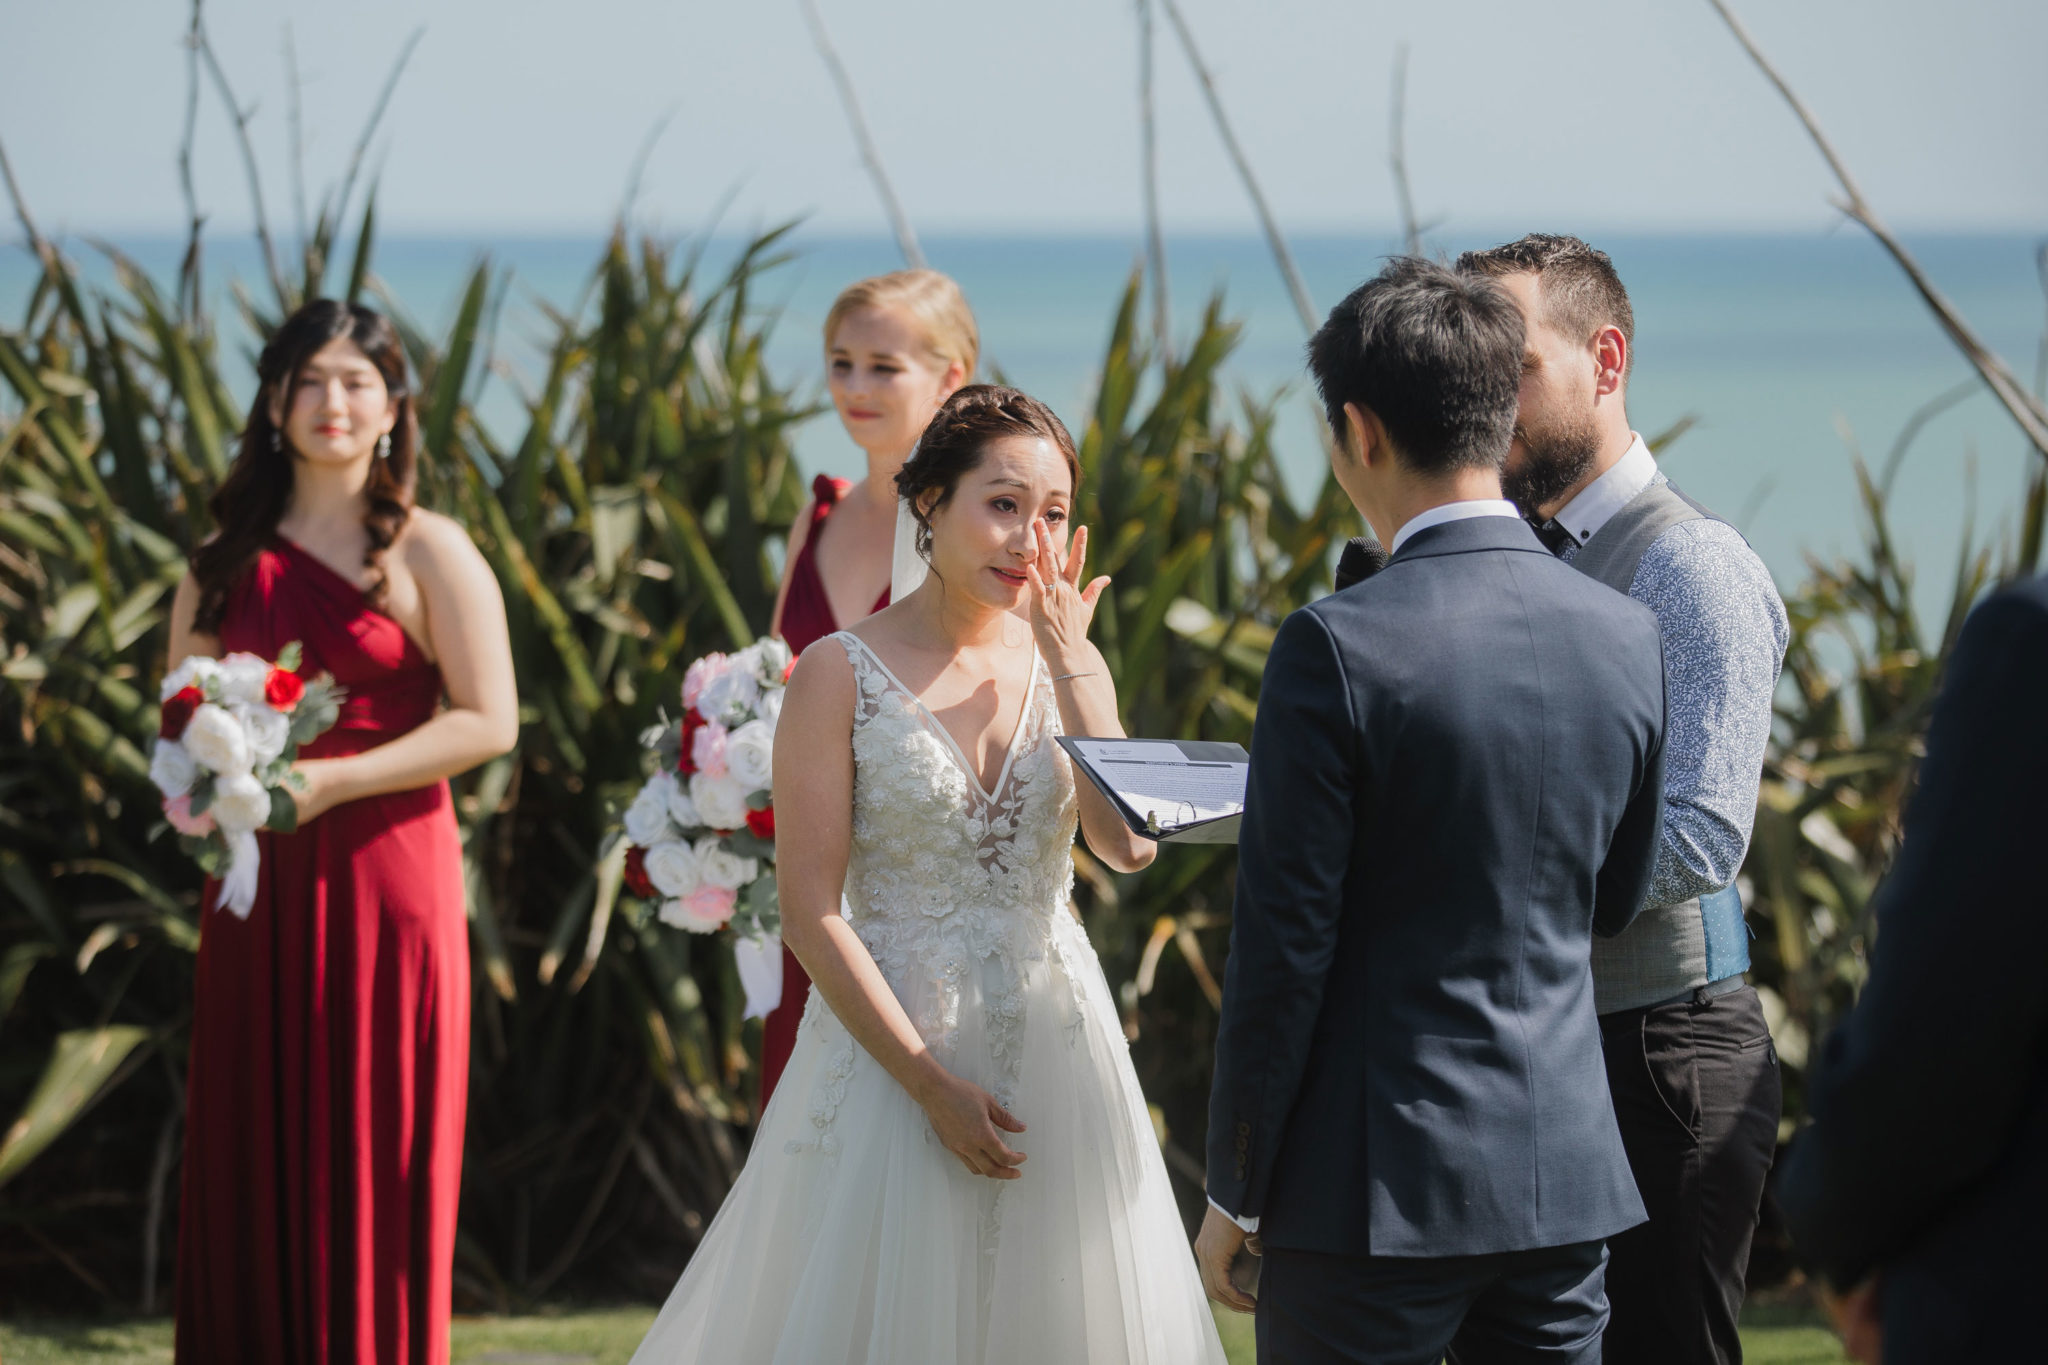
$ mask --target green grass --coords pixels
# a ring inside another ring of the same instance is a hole
[[[505,1318],[487,1317],[457,1319],[453,1329],[453,1359],[456,1365],[625,1365],[654,1316],[653,1308],[633,1307]],[[171,1360],[172,1329],[167,1319],[118,1323],[29,1322],[0,1325],[0,1360],[9,1365],[160,1365]],[[1743,1334],[1748,1365],[1835,1365],[1845,1359],[1833,1337],[1808,1310],[1776,1308],[1758,1313]],[[1251,1318],[1219,1311],[1219,1324],[1232,1365],[1251,1365],[1254,1356]]]

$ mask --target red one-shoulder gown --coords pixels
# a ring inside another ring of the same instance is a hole
[[[258,897],[246,921],[212,905],[217,887],[206,886],[196,973],[179,1234],[176,1359],[184,1365],[439,1365],[449,1359],[449,1315],[466,1100],[470,991],[462,855],[448,787],[441,783],[339,805],[289,835],[262,832]],[[428,721],[443,695],[439,671],[393,619],[370,608],[355,585],[289,541],[267,548],[231,596],[220,634],[223,648],[271,657],[293,639],[303,643],[306,675],[328,672],[348,691],[337,725],[301,751],[304,758],[353,754],[384,743]]]
[[[819,473],[813,484],[814,501],[808,533],[792,569],[781,620],[781,636],[793,651],[799,654],[812,643],[843,628],[835,620],[817,565],[816,548],[824,522],[851,486],[850,481]],[[793,953],[783,948],[783,990],[779,1005],[764,1019],[761,1106],[765,1108],[788,1061],[810,990],[810,979]],[[886,587],[871,611],[879,611],[890,603]]]

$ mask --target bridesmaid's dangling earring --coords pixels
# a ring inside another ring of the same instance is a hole
[[[377,455],[380,460],[388,460],[390,455],[391,443],[389,432],[379,437],[377,448]]]
[[[270,448],[275,452],[282,452],[283,446],[281,432],[274,427],[270,434]]]

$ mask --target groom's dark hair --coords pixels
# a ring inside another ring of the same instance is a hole
[[[1512,438],[1525,339],[1523,319],[1512,298],[1494,282],[1415,257],[1397,257],[1335,307],[1308,345],[1309,364],[1340,448],[1346,437],[1345,404],[1354,403],[1378,416],[1402,459],[1419,474],[1438,475],[1465,468],[1501,468]]]

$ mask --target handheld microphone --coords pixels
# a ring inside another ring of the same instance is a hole
[[[1335,571],[1335,589],[1341,591],[1372,576],[1386,566],[1390,557],[1380,543],[1371,537],[1361,536],[1350,539],[1341,553]]]

